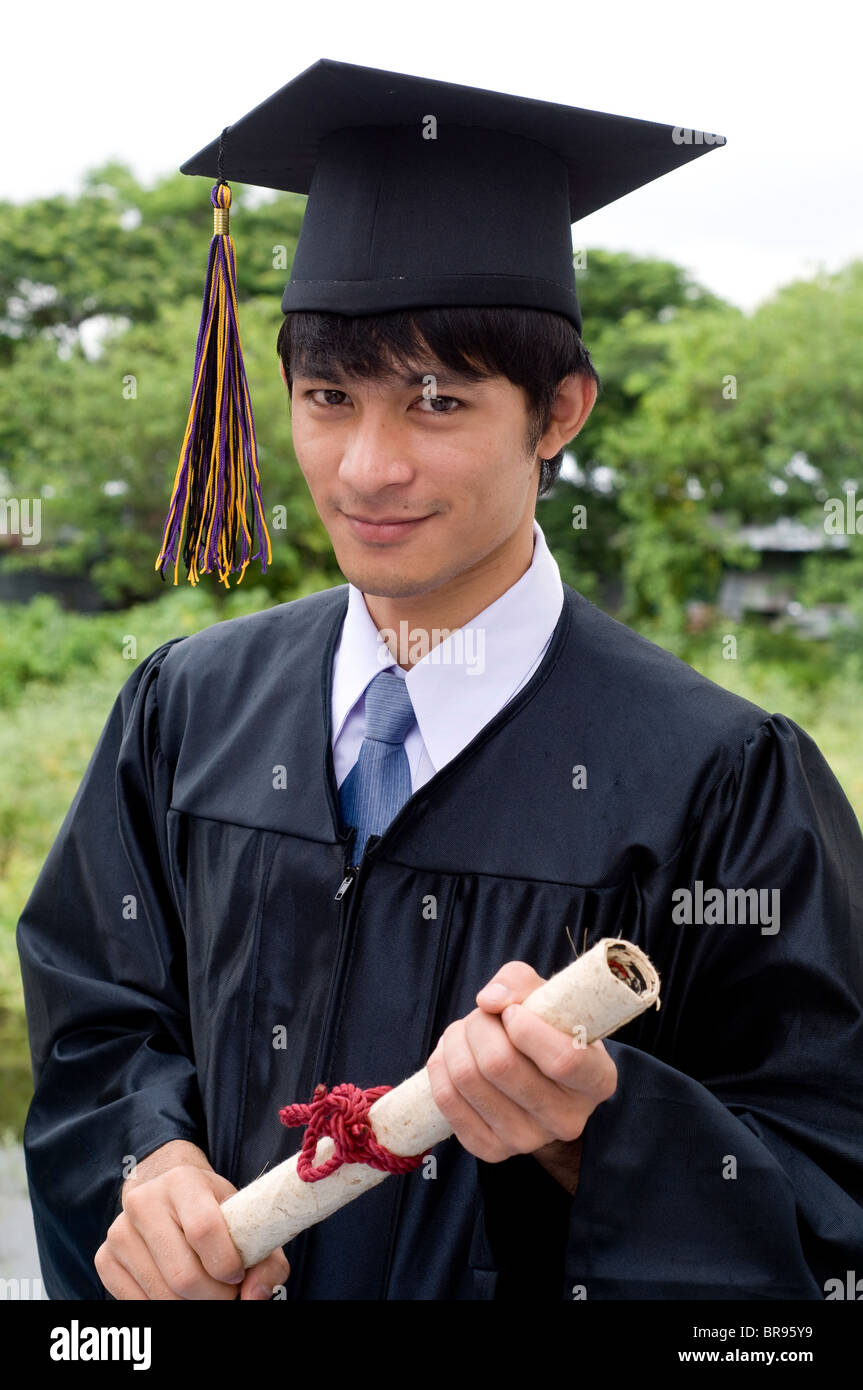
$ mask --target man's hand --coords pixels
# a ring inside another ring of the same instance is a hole
[[[93,1261],[105,1289],[119,1300],[235,1300],[270,1299],[275,1286],[286,1281],[290,1267],[280,1247],[247,1271],[232,1241],[219,1204],[237,1190],[227,1179],[215,1173],[202,1150],[184,1141],[172,1141],[138,1164],[135,1175],[124,1183],[122,1191],[123,1210],[112,1224]]]
[[[519,1004],[545,981],[529,965],[518,961],[506,963],[476,997],[479,1007],[465,1018],[448,1025],[426,1065],[435,1102],[452,1126],[456,1137],[467,1150],[485,1162],[499,1162],[517,1153],[532,1153],[579,1139],[592,1112],[617,1089],[617,1068],[600,1039],[586,1047],[575,1046],[573,1037],[551,1026]]]

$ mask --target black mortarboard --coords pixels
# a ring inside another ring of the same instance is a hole
[[[282,298],[282,311],[309,310],[361,315],[422,306],[515,305],[563,313],[582,331],[573,266],[570,224],[724,142],[723,136],[325,59],[318,61],[231,126],[181,166],[181,173],[214,177],[213,206],[229,203],[225,179],[309,195],[291,274]],[[241,411],[245,403],[240,353],[232,375]],[[221,230],[228,245],[224,274],[229,277],[234,255],[224,212]],[[249,429],[235,432],[254,439],[249,408]],[[218,419],[218,400],[209,414]],[[229,311],[232,294],[222,296]]]
[[[227,129],[223,145],[223,177],[310,196],[291,274],[282,299],[282,312],[304,309],[360,314],[426,305],[516,305],[555,310],[582,327],[575,289],[570,224],[707,151],[722,139],[661,124],[325,59],[318,61]],[[183,173],[218,176],[218,138],[180,166]]]

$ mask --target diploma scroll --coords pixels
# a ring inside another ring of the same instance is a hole
[[[524,1000],[522,1005],[559,1030],[573,1034],[575,1045],[585,1045],[611,1034],[654,1004],[659,1007],[659,976],[648,958],[637,946],[619,939],[605,937],[579,958],[545,982]],[[221,1206],[228,1228],[246,1269],[390,1175],[363,1163],[347,1163],[320,1181],[306,1182],[298,1177],[296,1154],[227,1199]],[[451,1135],[451,1127],[434,1102],[426,1067],[378,1099],[370,1108],[367,1116],[378,1142],[393,1153],[406,1157],[420,1154]],[[333,1140],[324,1136],[317,1145],[313,1164],[318,1167],[334,1153]]]

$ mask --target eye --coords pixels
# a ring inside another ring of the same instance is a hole
[[[333,406],[342,405],[346,398],[346,393],[335,388],[319,388],[308,392],[305,394],[311,398],[316,405]],[[319,401],[314,398],[319,395],[327,397],[340,397],[341,399],[333,401],[334,400]]]
[[[461,406],[462,402],[456,398],[445,396],[429,396],[421,399],[428,402],[433,409],[423,413],[436,413],[440,414],[451,413],[456,413],[453,409],[445,408],[437,409],[438,406],[443,407],[444,405],[457,407]]]

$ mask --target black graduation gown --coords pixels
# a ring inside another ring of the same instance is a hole
[[[662,974],[662,1003],[605,1043],[619,1070],[618,1090],[589,1119],[574,1199],[527,1154],[494,1165],[478,1161],[451,1138],[436,1149],[437,1173],[392,1178],[290,1244],[287,1299],[824,1298],[824,1281],[863,1267],[863,839],[851,808],[815,743],[792,721],[732,695],[596,608],[569,586],[550,646],[532,678],[464,750],[410,798],[382,837],[372,837],[357,874],[348,875],[352,834],[340,825],[329,738],[332,657],[348,601],[344,585],[162,645],[126,681],[18,926],[35,1081],[24,1141],[44,1282],[51,1298],[105,1298],[92,1258],[115,1214],[126,1155],[140,1159],[173,1138],[194,1140],[238,1187],[298,1149],[303,1133],[279,1125],[278,1107],[309,1098],[316,1083],[396,1084],[424,1063],[447,1024],[475,1008],[475,993],[506,960],[524,959],[546,978],[601,936],[626,936],[646,950]],[[708,887],[781,889],[781,928],[674,922],[674,891],[699,882]]]

